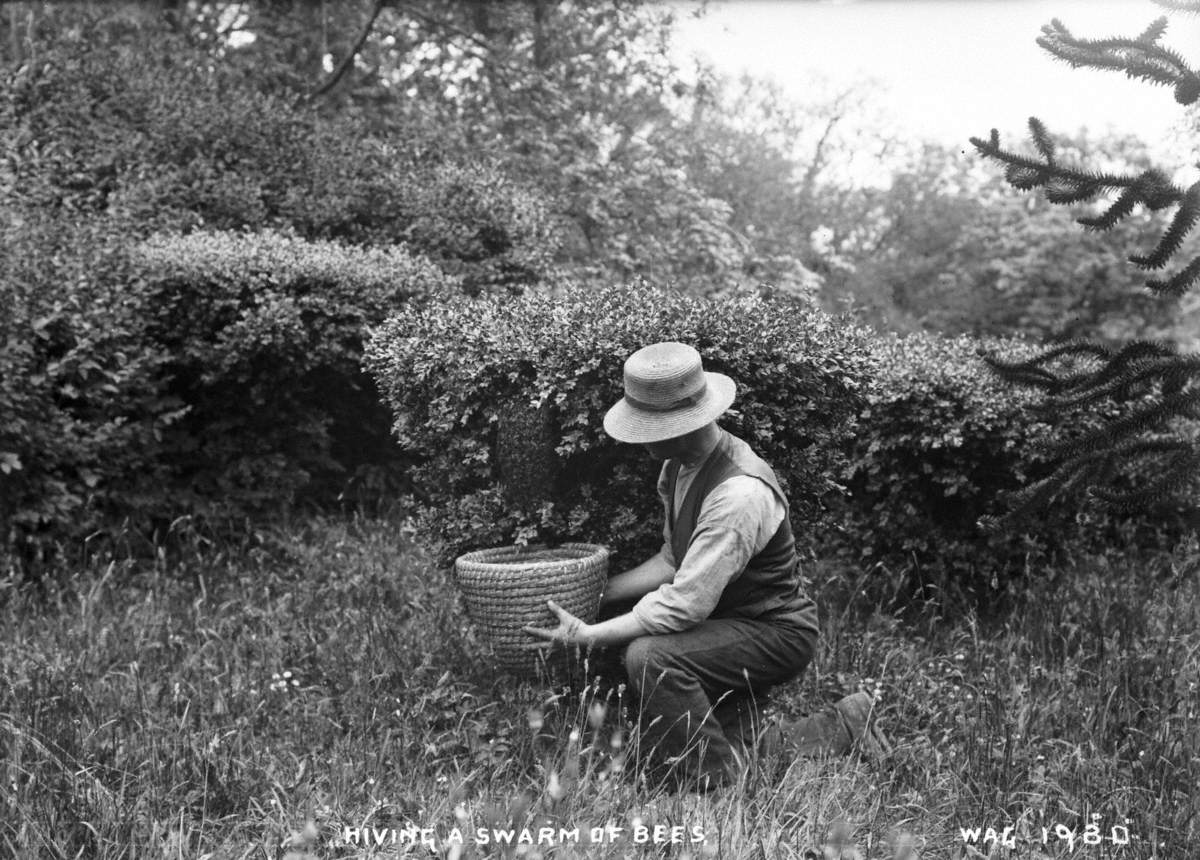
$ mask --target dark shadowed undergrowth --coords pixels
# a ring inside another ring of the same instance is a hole
[[[62,857],[430,856],[410,824],[438,842],[437,856],[819,858],[989,856],[988,827],[1008,831],[1017,848],[995,856],[1183,858],[1200,842],[1194,787],[1200,783],[1200,554],[1193,542],[1169,553],[1079,558],[1059,569],[1029,573],[1027,592],[996,618],[883,615],[847,597],[862,587],[862,573],[813,562],[806,571],[823,601],[824,646],[804,679],[779,691],[772,709],[795,714],[860,688],[881,691],[882,719],[897,749],[887,761],[761,762],[734,788],[715,795],[673,794],[648,780],[620,692],[499,678],[470,634],[450,578],[413,545],[411,529],[398,522],[349,518],[313,520],[273,530],[238,550],[207,544],[144,562],[95,561],[34,592],[11,582],[0,586],[0,855]],[[527,828],[556,827],[553,844],[473,845],[479,833]],[[607,824],[625,829],[614,841],[589,842],[589,829]],[[1130,844],[1113,845],[1113,826],[1128,828]],[[1084,842],[1088,824],[1099,826],[1100,845]],[[463,848],[445,841],[456,826],[466,836]],[[966,846],[963,831],[979,827],[976,846]],[[639,824],[650,834],[645,844],[632,839]]]

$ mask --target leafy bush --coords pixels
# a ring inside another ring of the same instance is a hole
[[[423,523],[427,534],[441,544],[443,560],[468,549],[527,539],[596,540],[614,547],[621,563],[633,563],[654,550],[661,539],[661,509],[654,490],[658,467],[640,447],[613,442],[602,432],[602,414],[621,397],[623,361],[638,348],[655,341],[678,340],[695,345],[709,370],[726,373],[738,383],[738,399],[721,424],[746,440],[775,467],[789,493],[797,526],[813,525],[846,467],[844,450],[855,430],[868,363],[866,333],[789,303],[749,294],[711,301],[636,285],[593,291],[567,290],[559,300],[533,294],[510,300],[453,298],[403,309],[372,334],[365,360],[394,416],[400,445],[419,463],[411,477],[424,502]],[[550,469],[537,451],[554,450],[556,467]],[[510,469],[498,469],[497,449]]]
[[[1024,554],[1045,548],[1043,539],[1068,540],[1063,521],[1047,522],[1045,534],[1025,534],[1017,538],[987,535],[976,525],[981,517],[994,513],[997,492],[1020,484],[1022,477],[1042,465],[1036,446],[1046,438],[1046,426],[1029,420],[1030,397],[998,383],[976,355],[980,342],[968,337],[949,339],[923,333],[897,338],[879,338],[873,344],[875,375],[865,393],[867,404],[859,419],[864,432],[853,441],[848,479],[849,498],[839,523],[843,546],[853,550],[865,564],[882,562],[896,570],[915,567],[937,579],[974,580],[1021,566]],[[1061,512],[1068,522],[1073,512]]]
[[[130,275],[119,232],[112,223],[50,217],[5,224],[0,249],[0,422],[0,550],[18,541],[35,549],[39,538],[64,530],[82,536],[97,528],[105,510],[141,510],[161,477],[156,462],[162,432],[177,417],[180,404],[165,393],[161,385],[162,354],[144,339],[141,306],[125,287]]]
[[[459,288],[434,266],[400,248],[355,249],[328,242],[311,242],[271,232],[249,235],[216,232],[151,238],[133,252],[143,277],[148,339],[166,354],[167,391],[188,408],[172,430],[165,454],[181,484],[175,490],[190,508],[232,512],[276,505],[290,500],[299,489],[336,488],[356,466],[394,460],[387,417],[359,363],[363,331],[411,298]]]
[[[432,264],[399,248],[359,249],[274,233],[197,232],[186,236],[155,236],[130,250],[106,232],[96,236],[82,229],[66,236],[63,252],[40,264],[25,261],[1,292],[16,312],[6,318],[2,348],[12,372],[0,383],[0,403],[12,417],[0,438],[0,463],[5,472],[3,500],[12,539],[42,532],[75,536],[115,517],[128,517],[147,526],[187,513],[226,518],[281,507],[301,494],[329,499],[361,468],[396,466],[397,451],[388,434],[389,419],[360,364],[362,333],[412,297],[460,288]],[[28,226],[21,234],[40,250],[50,247],[51,235],[29,235]],[[27,288],[53,281],[53,291]]]
[[[738,400],[720,423],[746,440],[774,466],[792,501],[794,526],[810,549],[849,556],[866,569],[878,564],[892,572],[875,585],[907,598],[924,584],[985,592],[1056,554],[1110,544],[1122,524],[1079,505],[1061,508],[1017,536],[988,534],[977,522],[996,511],[998,494],[1048,467],[1041,448],[1048,428],[1027,417],[1032,398],[995,381],[977,355],[979,340],[921,335],[886,339],[779,299],[756,295],[706,301],[639,286],[590,293],[570,291],[557,300],[542,296],[474,301],[459,297],[405,308],[372,334],[365,359],[393,413],[399,442],[414,460],[413,486],[423,500],[422,529],[440,548],[443,562],[468,549],[534,539],[599,541],[617,549],[617,564],[634,563],[658,544],[662,513],[653,488],[658,466],[637,447],[615,443],[602,432],[602,415],[621,395],[622,361],[643,344],[672,339],[695,344],[708,366],[738,381]],[[990,343],[1012,352],[1030,349],[1021,341]],[[1092,419],[1080,412],[1080,429]]]

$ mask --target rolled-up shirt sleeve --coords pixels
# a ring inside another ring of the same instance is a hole
[[[767,484],[752,476],[735,476],[715,487],[705,499],[684,558],[678,565],[673,580],[644,596],[632,609],[634,616],[651,635],[688,630],[707,618],[716,606],[725,587],[743,571],[751,558],[765,547],[786,515],[786,508]],[[672,564],[669,528],[664,527],[664,555]]]

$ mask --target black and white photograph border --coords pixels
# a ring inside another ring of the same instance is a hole
[[[0,230],[0,858],[522,858],[1187,860],[1200,843],[1200,1],[1184,0],[9,0],[0,4]]]

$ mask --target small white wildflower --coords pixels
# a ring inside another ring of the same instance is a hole
[[[547,794],[555,801],[561,800],[565,795],[565,791],[562,785],[557,772],[553,770],[549,776],[547,783]]]

